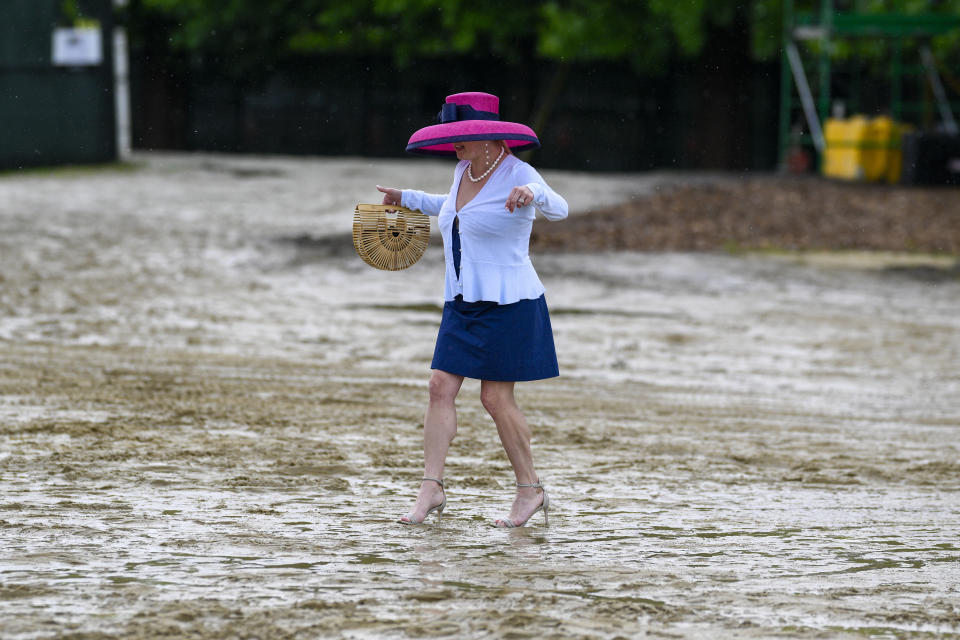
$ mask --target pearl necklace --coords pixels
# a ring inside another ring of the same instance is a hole
[[[479,177],[475,178],[472,173],[472,165],[468,165],[467,171],[468,177],[472,182],[476,183],[481,181],[490,174],[497,165],[503,156],[505,152],[504,148],[502,146],[500,153],[496,159],[486,171],[482,174]]]

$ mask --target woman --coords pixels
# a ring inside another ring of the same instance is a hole
[[[546,523],[549,499],[535,471],[530,445],[531,431],[513,396],[516,381],[550,378],[559,373],[544,289],[528,257],[529,238],[536,209],[551,221],[566,218],[568,211],[567,202],[550,188],[530,165],[517,159],[513,151],[540,147],[536,134],[527,126],[499,120],[497,96],[474,92],[448,96],[439,116],[440,123],[417,131],[411,138],[406,151],[428,155],[454,155],[459,159],[449,193],[440,195],[377,186],[386,205],[399,205],[437,216],[443,240],[446,267],[444,308],[434,355],[424,427],[425,473],[415,505],[409,515],[399,518],[403,524],[421,524],[429,513],[441,514],[447,504],[443,479],[445,458],[457,428],[455,401],[465,376],[481,380],[481,402],[496,423],[500,439],[514,470],[518,490],[509,516],[495,521],[496,527],[521,527],[541,509]]]

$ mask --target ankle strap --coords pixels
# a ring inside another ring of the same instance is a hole
[[[444,483],[442,479],[435,478],[431,477],[423,477],[422,480],[425,481],[429,480],[438,483],[441,487],[441,488],[445,489]]]
[[[535,483],[527,484],[516,482],[516,487],[529,488],[542,488],[542,484],[539,478]]]

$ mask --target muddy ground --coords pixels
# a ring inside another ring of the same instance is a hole
[[[4,638],[488,638],[960,638],[960,286],[954,257],[896,253],[538,252],[533,259],[548,289],[562,373],[559,379],[518,385],[518,396],[533,427],[538,468],[551,494],[551,521],[508,532],[489,525],[510,508],[512,477],[493,425],[480,407],[477,383],[466,383],[459,403],[460,429],[448,465],[449,506],[442,521],[413,529],[395,523],[412,502],[421,474],[420,444],[426,380],[441,304],[441,255],[435,242],[421,262],[402,273],[375,272],[355,256],[348,239],[353,203],[376,200],[375,183],[446,190],[452,166],[429,161],[271,159],[152,154],[137,157],[134,168],[0,176],[0,634]],[[546,171],[545,177],[570,200],[575,217],[693,178],[658,174],[600,176]]]
[[[816,176],[762,175],[746,174],[692,184],[682,180],[655,184],[654,193],[610,206],[594,207],[588,216],[580,216],[563,225],[539,224],[531,242],[534,249],[551,251],[644,250],[648,251],[765,250],[842,251],[846,250],[905,251],[955,256],[960,254],[960,190],[956,187],[925,187],[852,183],[825,180]]]

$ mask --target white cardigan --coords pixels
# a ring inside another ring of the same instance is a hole
[[[528,252],[530,234],[537,209],[549,220],[560,220],[568,216],[568,206],[565,200],[550,188],[531,166],[509,154],[491,175],[478,194],[459,211],[455,210],[457,193],[461,179],[469,163],[461,160],[457,165],[449,194],[429,194],[416,190],[402,190],[401,205],[437,217],[443,240],[446,267],[444,300],[452,300],[459,294],[468,302],[483,300],[506,304],[525,299],[538,299],[545,291],[530,260]],[[514,186],[527,186],[535,196],[532,202],[511,212],[504,207],[508,196]],[[451,238],[454,216],[459,217],[461,249],[460,274],[458,279],[454,267]]]

